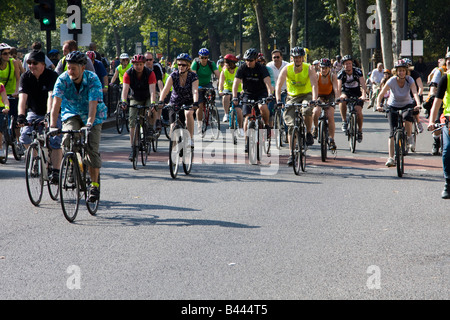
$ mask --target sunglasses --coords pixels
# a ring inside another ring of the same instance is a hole
[[[146,59],[146,61],[153,61],[153,59]]]
[[[178,67],[185,67],[188,65],[186,64],[178,64]]]
[[[253,59],[247,59],[246,62],[252,62],[256,60]]]
[[[282,57],[279,56],[273,56],[273,59],[278,59]]]
[[[2,55],[10,55],[10,52],[3,52]]]
[[[207,56],[204,56],[200,57],[200,59],[208,59],[208,57]]]
[[[27,61],[27,64],[30,65],[38,65],[39,62],[35,61]]]

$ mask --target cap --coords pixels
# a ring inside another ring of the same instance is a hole
[[[45,54],[43,52],[35,50],[33,50],[29,55],[27,59],[27,61],[32,60],[30,61],[44,62],[45,64]]]

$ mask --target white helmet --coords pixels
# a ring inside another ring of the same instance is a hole
[[[120,60],[124,59],[128,59],[129,60],[130,59],[128,54],[126,53],[122,53],[119,58],[120,58]]]
[[[2,51],[6,49],[11,49],[11,48],[8,44],[4,43],[0,43],[0,51]]]

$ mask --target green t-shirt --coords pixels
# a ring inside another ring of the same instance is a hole
[[[204,86],[208,85],[211,81],[211,77],[213,73],[213,70],[218,70],[216,63],[212,61],[210,62],[212,65],[212,71],[209,65],[204,66],[196,61],[194,61],[191,67],[191,69],[197,73],[199,81],[199,86]],[[197,62],[199,66],[197,71]]]

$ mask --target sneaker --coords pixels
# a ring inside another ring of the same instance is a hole
[[[17,142],[16,151],[17,149],[17,154],[20,156],[24,156],[25,152],[25,149],[22,143],[21,142]]]
[[[358,132],[357,135],[357,139],[358,143],[361,143],[363,139],[363,133],[362,132]]]
[[[55,184],[55,185],[59,184],[59,178],[60,170],[56,169],[53,169],[49,178],[50,178],[50,182],[51,184]]]
[[[443,199],[450,199],[450,195],[448,189],[447,184],[445,184],[444,189],[442,192],[441,197]]]
[[[135,151],[133,147],[128,158],[130,161],[133,161],[135,153]]]
[[[374,106],[371,104],[369,104],[367,108],[368,109],[372,108]]]
[[[318,128],[316,127],[315,126],[313,130],[313,134],[312,134],[314,139],[317,139],[318,135]]]
[[[423,126],[421,122],[418,122],[417,124],[418,128],[418,132],[421,133],[422,133],[424,129],[423,130]]]
[[[348,123],[346,122],[342,122],[341,130],[347,134],[348,127]]]
[[[239,137],[244,137],[244,129],[243,128],[239,128]]]
[[[408,148],[413,152],[415,152],[415,145],[413,136],[411,136],[407,138],[408,142],[407,140]]]
[[[157,131],[161,131],[162,127],[162,123],[160,119],[157,119],[156,122],[156,129]]]
[[[100,195],[100,191],[98,187],[95,187],[91,185],[90,187],[89,194],[88,202],[94,202],[99,200]]]
[[[288,166],[292,166],[293,164],[293,159],[292,155],[290,156],[289,157],[287,163]]]
[[[225,115],[224,113],[223,122],[228,122],[228,113],[226,113]]]
[[[434,140],[432,148],[432,155],[439,155],[440,143],[440,137],[436,138],[434,138]]]
[[[314,144],[314,140],[313,136],[309,131],[306,136],[306,142],[307,146],[310,146]]]
[[[390,157],[385,164],[387,167],[392,167],[396,165],[395,161],[394,159]]]
[[[336,151],[337,147],[334,140],[335,139],[329,138],[329,149],[334,151],[335,149]]]

